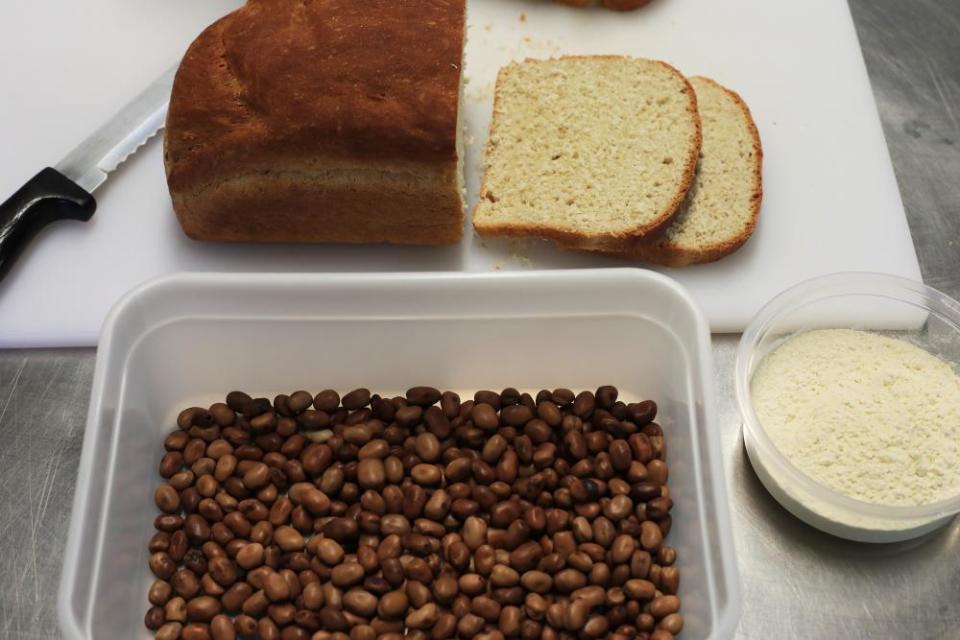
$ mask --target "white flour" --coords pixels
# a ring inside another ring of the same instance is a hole
[[[947,363],[908,342],[871,333],[851,330],[819,330],[796,335],[766,356],[751,380],[753,404],[761,424],[779,450],[804,472],[837,492],[868,502],[887,505],[921,505],[950,497],[960,491],[960,378]]]

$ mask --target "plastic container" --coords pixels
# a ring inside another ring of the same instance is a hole
[[[483,274],[366,274],[362,275],[234,274],[185,274],[152,281],[127,294],[110,312],[102,331],[59,597],[60,624],[66,639],[151,638],[143,623],[150,575],[146,548],[156,511],[152,498],[163,441],[181,407],[216,401],[235,388],[268,395],[297,388],[345,390],[363,385],[382,393],[424,383],[450,389],[571,387],[591,389],[606,383],[618,385],[623,394],[657,399],[668,439],[674,526],[668,541],[678,549],[686,640],[729,638],[740,613],[740,593],[712,394],[709,329],[702,315],[678,283],[652,272],[630,269]]]
[[[742,336],[736,362],[736,393],[743,420],[743,433],[746,450],[757,475],[770,493],[789,511],[812,526],[839,537],[865,542],[894,542],[915,538],[941,527],[960,511],[960,494],[940,502],[918,506],[891,506],[872,504],[837,493],[813,479],[790,462],[775,446],[755,414],[751,398],[751,378],[765,355],[797,333],[814,329],[845,328],[879,332],[908,341],[939,357],[960,371],[960,303],[942,293],[919,282],[888,275],[869,273],[840,273],[806,281],[778,295],[757,314]]]

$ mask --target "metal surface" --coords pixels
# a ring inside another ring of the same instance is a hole
[[[928,539],[905,545],[868,546],[836,540],[798,522],[769,497],[754,475],[743,453],[732,383],[736,336],[719,336],[714,343],[717,394],[744,591],[744,611],[737,637],[755,639],[802,638],[960,638],[960,520]],[[57,638],[56,593],[94,361],[92,350],[0,352],[0,532],[5,546],[0,558],[0,638],[15,640]],[[852,0],[852,7],[926,282],[960,298],[960,31],[960,3],[953,0]]]
[[[176,65],[158,78],[141,93],[66,156],[55,168],[91,193],[106,181],[108,174],[161,129],[164,125],[169,99],[176,70]]]

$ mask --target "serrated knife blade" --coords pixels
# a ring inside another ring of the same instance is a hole
[[[108,121],[86,139],[54,167],[82,188],[91,193],[106,181],[108,174],[163,128],[176,68],[174,66],[157,79]]]
[[[158,78],[52,168],[48,167],[39,172],[10,197],[0,205],[0,280],[4,277],[12,264],[28,243],[39,231],[51,222],[62,219],[89,220],[96,208],[96,202],[91,194],[106,181],[111,172],[163,128],[176,69],[175,65]]]

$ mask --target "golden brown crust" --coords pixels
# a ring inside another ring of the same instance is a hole
[[[397,181],[372,188],[358,186],[352,175],[343,180],[328,174],[313,179],[308,172],[273,170],[235,176],[227,180],[205,186],[201,198],[188,194],[173,194],[174,207],[185,233],[191,238],[203,240],[241,242],[336,242],[340,243],[451,244],[461,241],[463,226],[462,205],[458,194],[452,191],[436,192],[413,188]],[[323,215],[311,215],[310,203],[323,202]],[[378,215],[385,202],[390,206],[389,215]]]
[[[585,245],[615,243],[640,238],[657,237],[668,228],[677,214],[695,177],[702,139],[702,132],[695,92],[683,74],[670,64],[657,60],[651,60],[667,69],[683,81],[688,99],[687,111],[695,125],[694,140],[684,166],[683,176],[672,199],[659,215],[648,223],[614,233],[594,235],[587,235],[579,231],[565,229],[557,226],[527,225],[504,223],[482,223],[478,226],[474,218],[474,229],[481,236],[535,236],[555,241],[568,248],[581,248]],[[500,96],[500,76],[505,71],[501,68],[495,88],[493,114],[489,140],[493,138],[497,121],[496,115]],[[613,59],[628,60],[629,56],[611,55],[580,55],[576,56],[563,56],[558,59]],[[486,182],[487,176],[486,171],[481,181],[479,198],[484,198],[488,192]],[[524,63],[537,63],[543,60],[527,59]],[[472,211],[476,212],[478,205]]]
[[[377,181],[383,165],[397,164],[422,166],[425,173],[456,173],[458,108],[465,23],[465,0],[422,0],[416,3],[393,0],[249,0],[246,5],[208,27],[190,46],[176,75],[167,121],[165,160],[168,182],[179,219],[197,238],[237,234],[249,209],[255,209],[257,194],[249,192],[232,216],[215,216],[228,229],[213,230],[208,220],[186,220],[196,216],[213,216],[212,206],[205,202],[207,185],[249,174],[254,167],[313,163],[318,157],[358,171],[376,165],[369,178],[360,178],[355,188],[372,194],[382,191],[382,199],[360,198],[371,207],[362,211],[344,194],[314,189],[315,199],[307,201],[270,193],[272,212],[298,211],[303,223],[316,235],[299,237],[304,241],[325,241],[344,234],[316,223],[327,217],[339,219],[352,211],[353,241],[361,241],[372,216],[403,218],[403,205],[395,204]],[[424,215],[429,215],[429,201],[460,199],[457,180],[432,180],[429,188],[420,190]],[[394,225],[396,242],[408,242],[403,226]],[[265,236],[243,239],[271,241],[280,239],[268,229]]]
[[[654,264],[676,267],[713,262],[730,254],[742,247],[752,235],[758,219],[762,201],[762,147],[758,129],[748,106],[738,93],[721,85],[710,78],[700,77],[696,79],[708,82],[727,93],[739,107],[747,124],[752,140],[755,186],[751,199],[751,211],[749,219],[742,233],[735,237],[722,242],[693,249],[688,249],[671,242],[666,238],[653,242],[638,243],[628,251],[614,253],[620,257],[631,259],[637,259]]]

